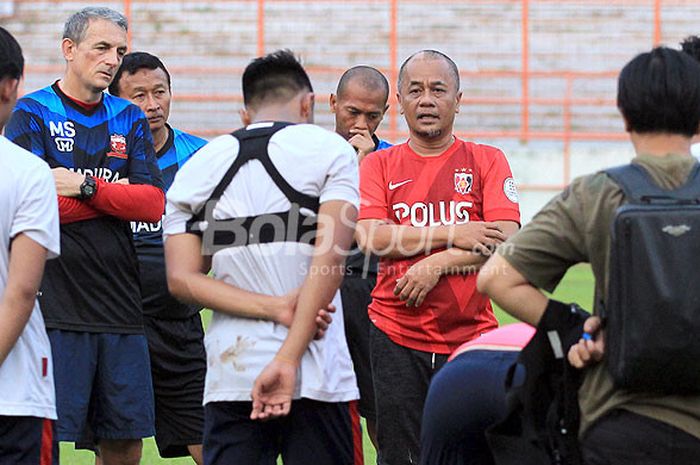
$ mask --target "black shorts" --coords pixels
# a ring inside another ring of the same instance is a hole
[[[21,416],[0,416],[0,464],[27,465],[47,465],[58,464],[58,442],[53,435],[53,421],[41,418]]]
[[[187,446],[201,444],[204,424],[203,395],[206,370],[206,357],[203,341],[204,335],[200,315],[196,314],[189,319],[175,320],[162,319],[144,316],[145,333],[148,341],[155,401],[155,415],[156,441],[161,457],[166,458],[189,456]]]
[[[362,435],[355,401],[330,403],[306,399],[293,400],[290,414],[280,419],[265,421],[250,420],[252,402],[210,402],[205,406],[206,416],[204,440],[204,465],[275,465],[280,454],[285,465],[363,465]]]
[[[376,284],[376,275],[370,273],[365,280],[359,275],[347,275],[340,288],[341,292],[346,338],[357,379],[360,396],[358,404],[360,415],[370,421],[376,421],[376,412],[374,388],[369,349],[369,336],[370,322],[367,309],[372,299],[370,294]]]

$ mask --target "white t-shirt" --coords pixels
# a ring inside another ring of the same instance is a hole
[[[271,137],[268,148],[271,161],[289,184],[298,191],[319,198],[321,203],[331,200],[343,200],[359,207],[358,174],[356,156],[352,147],[339,135],[309,123],[282,128]],[[204,403],[220,401],[249,401],[254,380],[275,355],[287,336],[287,327],[268,321],[235,317],[215,312],[205,337],[208,362],[205,386]],[[222,249],[216,252],[212,259],[212,271],[216,278],[239,288],[268,295],[283,295],[302,285],[309,269],[313,246],[296,242],[274,242]],[[186,223],[209,197],[237,156],[239,144],[234,136],[226,135],[214,140],[204,147],[179,170],[167,195],[166,214],[163,225],[164,237],[185,232]],[[332,301],[338,309],[323,340],[312,342],[303,357],[295,398],[301,397],[328,402],[350,401],[358,398],[355,376],[345,339],[341,302],[338,292]],[[216,220],[288,211],[291,203],[274,183],[259,161],[253,160],[243,165],[224,192],[213,213]],[[268,126],[272,123],[258,123],[247,128]]]
[[[21,232],[47,249],[49,259],[58,256],[60,249],[60,238],[57,199],[54,180],[48,165],[38,157],[12,143],[0,135],[0,293],[4,293],[8,278],[10,240]],[[0,367],[0,415],[11,416],[27,416],[56,419],[55,398],[51,350],[39,304],[36,300],[32,313],[16,344]]]

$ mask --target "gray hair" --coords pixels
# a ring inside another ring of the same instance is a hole
[[[122,14],[109,8],[103,7],[86,7],[70,16],[64,26],[63,39],[67,38],[76,43],[80,43],[83,40],[88,27],[91,20],[100,19],[108,21],[122,28],[125,32],[128,31],[128,19]]]
[[[411,60],[420,56],[430,59],[437,60],[444,60],[448,65],[449,71],[455,81],[457,90],[460,90],[460,78],[457,66],[452,59],[442,52],[436,50],[426,49],[417,52],[408,57],[403,63],[400,68],[397,86],[400,91],[405,75],[405,68]]]

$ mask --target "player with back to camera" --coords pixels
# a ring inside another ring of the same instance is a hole
[[[57,256],[60,250],[58,211],[54,181],[48,166],[35,156],[0,135],[0,322],[0,441],[0,464],[22,464],[27,463],[47,465],[58,462],[56,443],[52,439],[56,414],[52,358],[50,345],[37,297],[46,260]],[[17,99],[18,87],[23,74],[24,60],[20,46],[8,31],[0,27],[0,130],[5,126]]]
[[[342,324],[325,325],[320,311],[333,302],[343,318],[338,290],[352,236],[359,197],[356,152],[341,136],[313,125],[314,94],[307,73],[290,51],[279,51],[253,60],[244,70],[242,81],[245,108],[240,112],[245,128],[213,140],[181,169],[168,193],[164,232],[169,286],[175,297],[212,308],[215,312],[205,338],[208,362],[205,390],[204,460],[207,465],[274,463],[280,453],[285,464],[350,464],[362,462],[361,434],[355,403],[358,393]],[[203,273],[207,259],[211,258],[213,276]],[[318,329],[328,330],[323,339],[312,341]]]
[[[615,386],[604,356],[608,335],[601,325],[600,312],[607,308],[610,276],[611,222],[619,205],[628,202],[620,186],[605,171],[577,178],[560,194],[554,198],[516,235],[481,270],[477,285],[507,312],[534,326],[550,312],[570,312],[570,307],[547,297],[541,290],[553,291],[569,267],[582,262],[590,262],[595,280],[594,315],[585,321],[584,329],[589,336],[568,348],[568,361],[576,368],[585,369],[583,384],[578,392],[581,419],[579,435],[585,465],[636,464],[672,465],[696,463],[700,453],[700,396],[696,394],[680,395],[627,390]],[[691,139],[698,131],[700,119],[700,64],[684,53],[663,46],[637,56],[625,65],[618,79],[617,103],[636,154],[631,163],[645,172],[655,185],[665,190],[671,190],[685,183],[699,162],[690,154]]]
[[[693,36],[688,36],[680,43],[682,51],[694,58],[696,60],[700,62],[700,36],[695,35]],[[700,139],[697,135],[693,139],[693,143],[691,146],[691,154],[697,158],[700,158]]]

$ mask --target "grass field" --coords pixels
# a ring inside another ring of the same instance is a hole
[[[578,302],[584,309],[592,310],[593,294],[593,279],[589,265],[580,265],[570,269],[553,296],[559,300],[566,302]],[[176,459],[160,459],[153,439],[147,439],[144,444],[142,465],[190,465],[195,462],[188,458]],[[73,445],[63,443],[61,447],[61,465],[89,465],[95,463],[92,452],[74,450]],[[367,436],[364,435],[365,464],[370,465],[376,463],[374,451]],[[497,307],[496,312],[501,324],[516,321]],[[211,316],[206,314],[202,316],[206,324]]]

